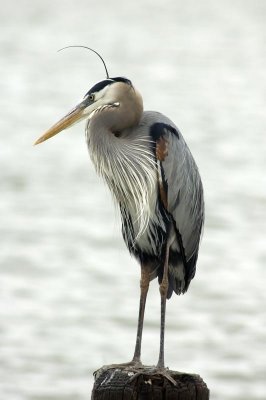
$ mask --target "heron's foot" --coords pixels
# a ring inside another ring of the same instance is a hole
[[[177,385],[168,368],[163,367],[147,366],[143,366],[142,368],[138,368],[140,369],[132,376],[131,381],[135,380],[137,378],[141,375],[144,375],[145,377],[154,378],[158,378],[162,377],[167,379],[169,381],[175,386]]]
[[[94,376],[96,377],[98,376],[104,371],[111,369],[118,369],[123,370],[134,373],[138,373],[139,371],[143,370],[144,367],[141,361],[139,360],[135,360],[133,359],[132,361],[124,363],[113,364],[107,365],[102,366],[102,367],[94,372]]]
[[[138,378],[142,374],[147,380],[151,379],[160,379],[165,378],[175,386],[176,386],[176,382],[172,376],[168,368],[157,366],[146,366],[142,364],[140,360],[132,360],[132,361],[125,363],[114,364],[106,365],[95,371],[94,375],[96,379],[105,371],[113,369],[114,370],[119,370],[124,371],[131,376],[130,381],[131,382]]]
[[[124,363],[113,364],[105,366],[106,368],[111,369],[115,368],[118,369],[128,369],[134,371],[132,370],[137,370],[143,368],[143,365],[141,361],[139,360],[135,360],[133,359],[132,361]]]

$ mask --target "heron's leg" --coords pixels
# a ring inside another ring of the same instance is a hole
[[[168,288],[169,283],[168,282],[168,272],[169,250],[169,244],[167,241],[165,256],[163,275],[163,277],[159,287],[161,298],[161,314],[160,335],[160,347],[158,365],[157,363],[157,368],[162,369],[164,369],[164,348],[165,326],[165,319],[166,307],[166,303]]]
[[[141,356],[141,348],[142,336],[143,326],[145,307],[147,295],[149,287],[150,277],[150,273],[149,268],[144,267],[146,266],[141,265],[141,269],[140,290],[140,296],[139,311],[138,322],[137,333],[135,349],[133,359],[132,361],[135,363],[141,362],[140,358]]]

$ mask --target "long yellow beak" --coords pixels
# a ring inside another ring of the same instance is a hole
[[[80,104],[79,104],[65,116],[61,119],[42,135],[34,144],[35,145],[39,144],[54,136],[63,130],[64,130],[70,127],[82,119],[86,117],[86,113],[84,113],[84,106],[81,102]]]

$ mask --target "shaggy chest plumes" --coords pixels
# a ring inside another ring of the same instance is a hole
[[[102,135],[99,131],[95,134],[95,129],[90,129],[91,121],[86,128],[89,153],[98,174],[104,178],[121,210],[122,220],[123,224],[127,226],[129,235],[128,242],[133,246],[137,243],[148,246],[148,241],[145,234],[149,231],[149,225],[157,219],[156,206],[157,208],[157,174],[156,163],[153,150],[150,146],[151,142],[149,136],[140,130],[138,135],[132,136],[130,130],[124,132],[118,137],[110,132],[104,132]]]

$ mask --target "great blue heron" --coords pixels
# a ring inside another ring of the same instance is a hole
[[[204,204],[202,183],[197,166],[183,137],[174,123],[161,113],[152,111],[143,111],[143,103],[141,95],[129,79],[121,77],[110,78],[106,69],[107,79],[96,83],[86,94],[79,104],[41,136],[35,144],[43,142],[82,119],[87,119],[86,135],[89,152],[98,174],[104,178],[120,208],[122,223],[122,234],[129,251],[139,261],[141,269],[139,314],[135,350],[131,365],[141,366],[141,344],[145,306],[149,283],[153,278],[158,277],[161,301],[160,347],[157,371],[165,372],[164,355],[164,342],[166,299],[169,299],[174,291],[178,295],[186,292],[195,273],[200,240],[204,219]]]

